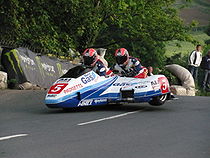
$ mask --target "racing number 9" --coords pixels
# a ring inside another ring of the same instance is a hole
[[[49,91],[48,94],[58,94],[69,84],[56,84],[52,86]]]

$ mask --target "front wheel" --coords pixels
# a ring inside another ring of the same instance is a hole
[[[157,106],[163,105],[167,99],[167,94],[162,94],[164,95],[157,96],[152,98],[151,102],[150,100],[149,103],[150,105]]]

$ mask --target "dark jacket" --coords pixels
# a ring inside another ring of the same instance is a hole
[[[210,70],[210,56],[207,55],[202,58],[201,67],[203,69]]]

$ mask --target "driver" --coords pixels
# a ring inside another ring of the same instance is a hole
[[[142,69],[142,65],[141,65],[139,60],[136,58],[129,56],[129,55],[128,51],[124,48],[121,48],[116,50],[114,56],[115,54],[116,63],[113,68],[113,71],[116,71],[121,75],[129,77],[133,77],[139,74]]]
[[[89,68],[94,71],[99,75],[101,76],[105,76],[106,74],[106,68],[102,61],[100,60],[98,55],[95,49],[91,48],[86,49],[82,54],[83,60],[84,65],[88,68]]]

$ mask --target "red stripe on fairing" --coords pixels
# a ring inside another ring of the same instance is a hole
[[[114,76],[114,74],[112,70],[108,70],[106,73],[106,75],[113,76]]]

